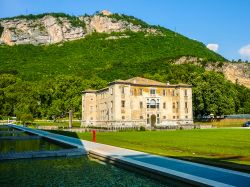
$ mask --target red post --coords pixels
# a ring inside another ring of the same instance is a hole
[[[95,142],[96,142],[96,130],[93,130],[92,133],[92,141]]]

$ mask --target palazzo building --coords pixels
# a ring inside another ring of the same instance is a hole
[[[181,84],[173,85],[139,77],[135,77],[127,80],[119,80],[109,83],[108,87],[98,90],[86,90],[82,92],[82,126],[109,127],[126,127],[143,126],[146,128],[154,128],[175,125],[188,125],[193,124],[192,103],[192,85]]]

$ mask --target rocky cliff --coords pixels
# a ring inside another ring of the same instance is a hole
[[[218,72],[223,73],[226,79],[234,83],[235,83],[246,86],[246,87],[250,88],[250,63],[236,63],[226,62],[222,63],[216,62],[218,63],[212,62],[207,62],[206,64],[202,63],[203,61],[203,59],[194,57],[183,57],[179,59],[173,62],[173,63],[178,64],[185,64],[190,63],[199,66],[204,66],[206,70],[210,71],[214,71]]]
[[[76,40],[84,37],[94,32],[103,33],[119,32],[123,32],[128,30],[134,32],[144,32],[154,34],[160,34],[160,31],[150,27],[146,28],[138,24],[134,24],[120,16],[116,14],[116,17],[112,16],[113,15],[111,12],[104,10],[92,16],[83,16],[77,17],[61,14],[45,14],[41,16],[22,16],[14,18],[8,18],[0,20],[1,29],[0,32],[1,35],[0,42],[1,43],[9,45],[28,44],[38,45],[41,44],[51,44],[66,41]]]

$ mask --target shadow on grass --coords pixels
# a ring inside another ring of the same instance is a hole
[[[241,156],[232,156],[220,158],[207,158],[201,157],[183,156],[171,156],[171,158],[180,159],[180,160],[189,161],[197,163],[205,164],[207,165],[219,167],[227,169],[235,170],[245,172],[250,173],[250,165],[241,164],[237,163],[229,162],[232,160],[239,160],[245,157]]]

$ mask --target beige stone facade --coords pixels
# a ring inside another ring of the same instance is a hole
[[[111,127],[138,127],[143,126],[147,128],[151,128],[175,125],[188,125],[193,124],[192,103],[192,86],[184,84],[172,85],[138,77],[126,80],[119,80],[109,83],[109,87],[99,90],[87,90],[83,91],[82,100],[82,126]]]

